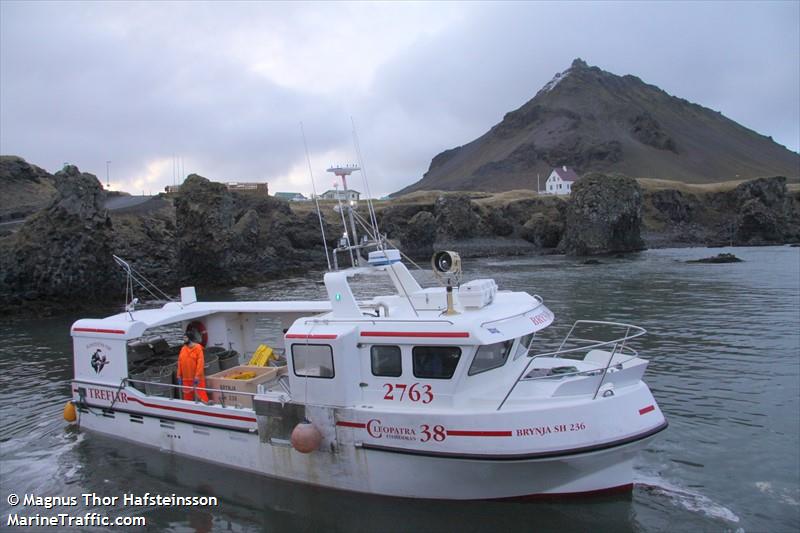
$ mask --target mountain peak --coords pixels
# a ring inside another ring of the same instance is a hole
[[[582,59],[581,58],[577,58],[572,61],[570,68],[573,69],[585,69],[589,68],[588,64]]]
[[[568,69],[558,73],[530,100],[515,110],[509,112],[483,135],[465,145],[445,151],[434,157],[422,180],[404,189],[403,193],[418,190],[508,190],[539,187],[537,176],[548,176],[553,168],[568,166],[580,174],[592,172],[620,173],[635,177],[661,178],[699,183],[773,175],[798,176],[800,158],[797,154],[715,112],[672,95],[631,75],[620,76],[575,58]]]

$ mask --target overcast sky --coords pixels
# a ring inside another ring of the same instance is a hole
[[[195,172],[218,181],[269,181],[270,191],[312,191],[299,123],[304,123],[313,172],[320,192],[332,187],[333,178],[324,171],[330,164],[357,162],[350,118],[354,119],[373,196],[391,193],[419,179],[437,152],[471,141],[529,99],[577,56],[614,74],[634,74],[670,93],[713,109],[797,152],[800,147],[800,2],[728,2],[386,3],[14,2],[0,0],[0,153],[18,155],[54,173],[66,161],[105,180],[106,160],[110,160],[111,187],[136,194],[158,192],[172,182],[178,157],[186,174]],[[352,187],[364,191],[362,177],[354,176]]]

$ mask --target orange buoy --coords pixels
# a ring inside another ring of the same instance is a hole
[[[68,401],[65,406],[63,411],[63,415],[64,419],[68,422],[75,422],[77,418],[76,414],[76,410],[74,405],[72,401]]]
[[[314,425],[307,421],[296,425],[291,435],[291,443],[294,449],[301,453],[310,453],[319,449],[322,440],[322,436],[320,432]]]

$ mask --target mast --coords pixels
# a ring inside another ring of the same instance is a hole
[[[350,240],[351,246],[358,246],[359,242],[358,240],[356,226],[353,213],[353,207],[349,198],[347,183],[347,177],[353,172],[361,169],[358,165],[352,164],[350,165],[339,166],[327,168],[327,171],[332,173],[341,178],[342,182],[345,199],[345,208],[347,211],[350,224],[350,231],[353,238]],[[365,263],[359,252],[358,247],[354,249],[356,260],[354,266],[360,266]]]

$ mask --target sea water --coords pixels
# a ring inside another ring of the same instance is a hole
[[[0,529],[7,528],[7,516],[20,508],[9,504],[8,495],[73,498],[76,504],[59,510],[82,515],[100,511],[146,518],[148,531],[710,531],[790,532],[800,530],[800,247],[763,247],[723,249],[665,249],[600,259],[601,265],[585,265],[581,260],[557,256],[464,260],[465,279],[494,277],[501,288],[540,294],[557,319],[541,342],[563,336],[577,319],[611,320],[641,325],[649,332],[635,347],[650,363],[645,378],[670,424],[639,456],[635,464],[634,489],[630,495],[519,503],[422,501],[353,494],[273,480],[167,454],[118,440],[86,433],[64,422],[60,413],[69,395],[72,361],[69,325],[80,316],[7,320],[0,327]],[[307,276],[211,293],[197,286],[200,299],[324,299],[320,271]],[[150,501],[110,509],[84,504],[83,494],[96,494],[100,497],[158,495],[186,498],[218,497],[217,505],[150,505]],[[690,264],[685,262],[722,252],[733,252],[745,262],[730,264]],[[382,279],[370,276],[355,282],[355,291],[361,298],[387,286]],[[97,316],[112,314],[117,309],[106,308],[83,314]],[[422,284],[435,283],[429,272],[417,274]],[[94,525],[93,530],[121,530]]]

